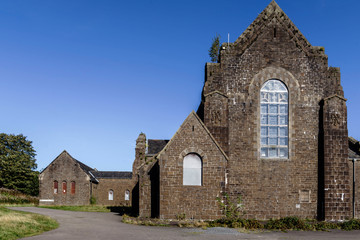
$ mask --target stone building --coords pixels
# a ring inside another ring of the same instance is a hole
[[[133,207],[137,209],[139,216],[175,219],[181,217],[200,219],[214,219],[224,216],[216,200],[236,202],[241,197],[243,209],[247,218],[265,219],[292,216],[330,220],[344,220],[352,217],[352,187],[351,176],[352,166],[349,157],[359,158],[359,149],[354,147],[349,151],[346,101],[340,81],[340,68],[328,67],[328,58],[323,47],[312,46],[279,6],[273,0],[236,41],[222,45],[218,62],[206,64],[202,99],[198,111],[190,114],[170,141],[162,148],[150,154],[146,149],[146,136],[140,133],[136,146],[136,157],[133,167],[133,174],[138,183],[133,190]],[[230,198],[223,198],[224,193],[228,194]]]
[[[64,151],[40,174],[40,204],[78,205],[89,204],[91,195],[97,199],[97,204],[110,205],[130,205],[130,200],[135,213],[141,217],[209,219],[215,219],[225,216],[218,202],[228,203],[241,201],[241,207],[246,218],[266,219],[293,216],[331,220],[343,220],[353,217],[360,217],[360,164],[355,160],[360,158],[359,141],[348,137],[346,101],[340,80],[340,68],[328,67],[328,58],[323,47],[312,46],[277,4],[273,0],[236,41],[222,45],[218,62],[206,64],[202,99],[197,112],[191,112],[170,140],[147,139],[142,132],[136,141],[135,156],[132,172],[103,172],[97,171],[76,160]]]
[[[39,180],[39,191],[40,205],[89,205],[91,197],[97,202],[95,204],[113,206],[131,206],[131,193],[134,183],[131,172],[120,172],[98,171],[73,158],[70,154],[64,151],[54,160],[40,173]]]

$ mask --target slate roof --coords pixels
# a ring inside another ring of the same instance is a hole
[[[72,157],[79,165],[81,168],[82,169],[86,172],[95,171],[94,169],[81,162],[77,160]]]
[[[360,145],[359,141],[358,141],[352,137],[349,137],[349,158],[351,159],[355,159],[353,158],[360,160]]]
[[[95,171],[94,169],[79,161],[74,158],[70,155],[71,158],[78,163],[81,169],[88,175],[89,175],[90,178],[92,182],[98,182],[98,181],[95,176],[90,172]]]
[[[147,154],[152,155],[159,153],[166,145],[169,141],[170,140],[164,140],[148,139],[148,145]]]
[[[131,179],[132,177],[132,172],[122,171],[91,171],[92,174],[97,178],[102,179]]]

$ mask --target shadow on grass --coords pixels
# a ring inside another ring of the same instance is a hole
[[[125,214],[130,216],[134,216],[134,214],[132,208],[133,207],[127,206],[109,206],[106,208],[110,210],[110,212],[114,212],[117,213],[122,216],[123,215]]]

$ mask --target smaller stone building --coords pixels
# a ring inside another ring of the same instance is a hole
[[[133,187],[132,172],[102,171],[98,171],[77,160],[70,155],[67,151],[64,151],[54,160],[40,173],[39,180],[39,187],[40,191],[39,195],[40,199],[40,205],[89,205],[91,197],[98,205],[119,206],[127,206],[131,205],[131,191]]]

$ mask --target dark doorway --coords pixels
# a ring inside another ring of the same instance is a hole
[[[159,166],[158,162],[156,162],[149,173],[150,177],[151,185],[151,218],[159,218],[160,210],[160,183],[159,178],[160,178],[159,174],[160,174],[159,170]]]
[[[132,215],[134,216],[138,216],[139,214],[139,180],[134,187],[132,191]]]

